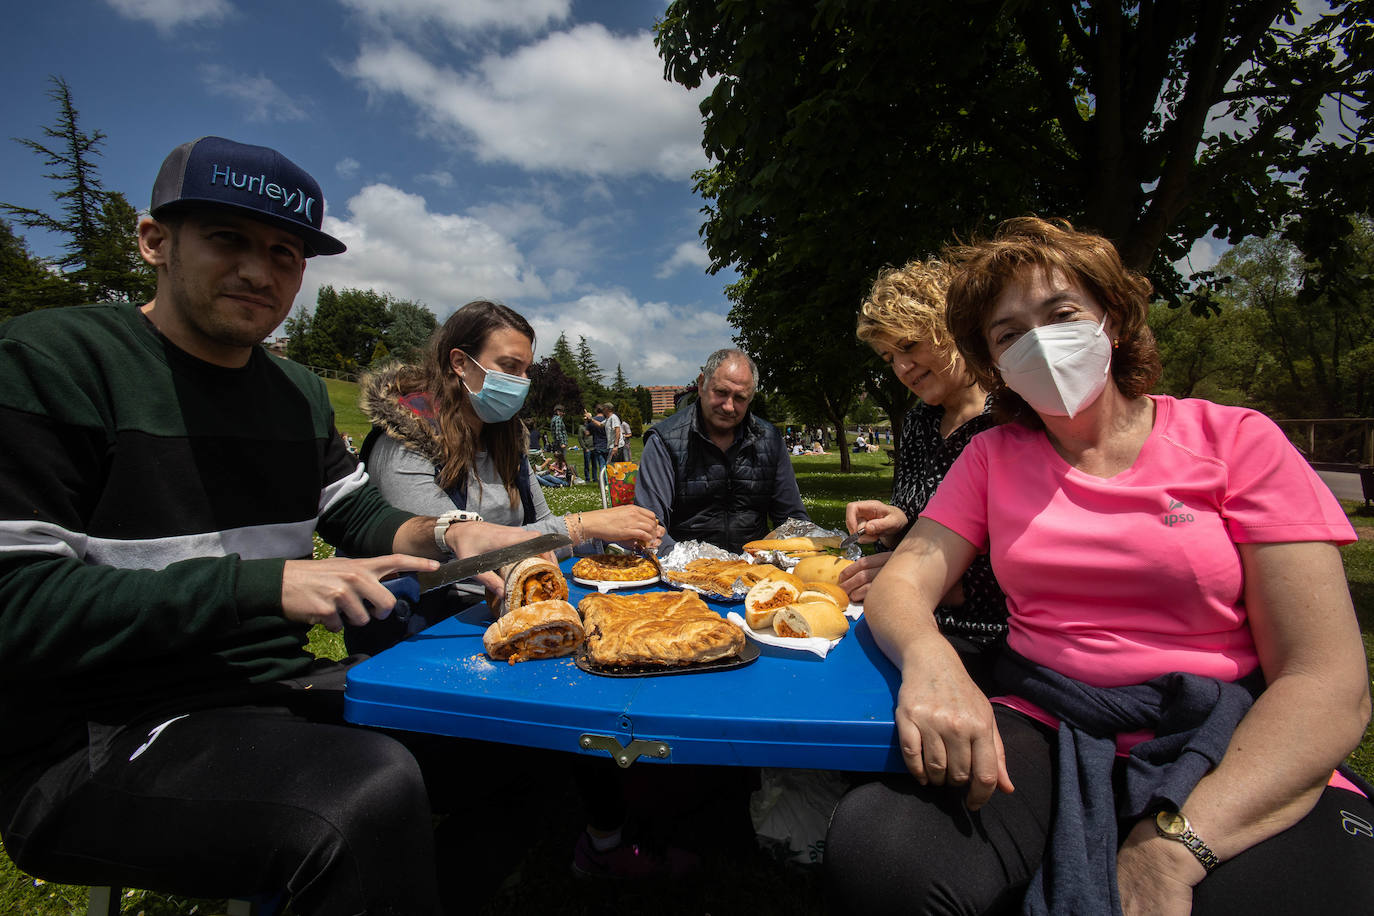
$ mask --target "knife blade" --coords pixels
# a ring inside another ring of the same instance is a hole
[[[866,529],[866,525],[860,525],[858,529],[853,533],[847,536],[840,542],[839,547],[841,553],[846,559],[855,560],[862,556],[862,550],[858,546],[859,539],[864,535]]]
[[[608,541],[605,546],[605,551],[610,554],[629,555],[637,556],[657,564],[658,560],[656,554],[641,545],[637,543],[632,547],[628,547]]]
[[[446,561],[434,571],[415,573],[421,593],[427,592],[468,578],[478,573],[495,570],[510,563],[546,552],[571,545],[571,540],[566,534],[548,533],[519,543],[469,557]]]

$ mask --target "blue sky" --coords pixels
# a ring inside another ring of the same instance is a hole
[[[707,164],[700,146],[700,95],[664,81],[651,30],[667,0],[46,0],[6,8],[7,48],[0,62],[5,91],[4,136],[40,139],[56,115],[47,77],[60,74],[71,86],[84,130],[107,133],[99,166],[104,185],[145,208],[158,165],[173,146],[210,133],[274,147],[308,169],[323,186],[327,204],[324,228],[349,244],[346,255],[311,259],[297,304],[313,307],[318,285],[371,288],[425,303],[441,319],[475,297],[497,298],[526,315],[538,332],[538,356],[547,355],[560,332],[586,337],[609,379],[619,363],[632,384],[685,384],[711,350],[731,343],[724,289],[734,274],[708,275],[698,230],[703,218],[689,175]],[[0,141],[0,202],[54,208],[41,160],[16,142]],[[37,255],[55,256],[58,240],[16,226]]]

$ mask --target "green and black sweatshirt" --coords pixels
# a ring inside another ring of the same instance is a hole
[[[397,527],[409,516],[385,504],[339,439],[324,383],[305,369],[256,349],[246,367],[231,370],[205,363],[176,348],[132,305],[96,305],[32,312],[0,327],[0,731],[0,772],[22,760],[81,746],[88,723],[115,725],[300,675],[311,666],[306,628],[281,616],[284,559],[310,557],[313,530],[353,557],[389,553]]]

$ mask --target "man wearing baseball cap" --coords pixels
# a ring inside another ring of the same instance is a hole
[[[0,833],[18,867],[51,880],[86,884],[123,883],[199,896],[240,896],[286,890],[296,913],[439,913],[430,804],[415,756],[393,737],[342,724],[344,664],[317,661],[303,649],[311,625],[337,629],[387,615],[395,600],[380,580],[393,574],[432,569],[447,552],[466,556],[528,537],[521,529],[474,522],[446,526],[387,506],[340,440],[324,384],[304,368],[269,356],[259,343],[287,317],[310,256],[341,254],[346,246],[322,230],[324,199],[312,176],[273,149],[207,136],[173,149],[156,177],[150,211],[138,227],[141,255],[157,269],[157,295],[145,305],[101,304],[32,312],[0,327],[0,596]],[[311,561],[313,531],[353,558]],[[495,746],[472,744],[474,759]]]

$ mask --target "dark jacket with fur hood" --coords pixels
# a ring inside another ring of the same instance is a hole
[[[401,398],[410,393],[401,390],[399,383],[400,364],[392,364],[365,374],[360,381],[360,408],[372,423],[372,430],[366,438],[361,454],[365,462],[376,435],[383,434],[389,436],[427,459],[437,467],[443,464],[443,451],[434,425],[402,403]]]

